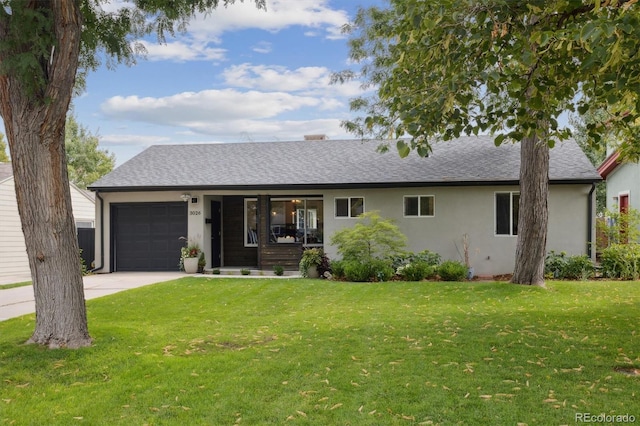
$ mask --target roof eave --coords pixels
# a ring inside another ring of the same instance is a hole
[[[257,191],[276,190],[317,190],[340,189],[364,189],[387,188],[418,187],[449,187],[472,186],[519,186],[519,180],[478,180],[476,181],[441,181],[391,182],[324,183],[294,184],[265,184],[231,185],[188,185],[166,186],[91,186],[87,189],[96,192],[136,192],[185,191],[241,191],[253,190]],[[550,184],[589,184],[599,182],[602,178],[590,178],[558,179],[550,179]]]
[[[597,170],[601,177],[604,179],[616,169],[621,162],[620,157],[620,151],[615,151],[605,159],[603,163],[599,166]]]

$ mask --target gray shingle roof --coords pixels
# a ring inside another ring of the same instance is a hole
[[[297,186],[314,187],[430,185],[489,183],[512,183],[518,180],[520,144],[508,144],[495,147],[491,136],[473,136],[434,144],[432,155],[423,159],[413,152],[407,158],[401,159],[393,147],[385,155],[375,151],[380,141],[339,140],[178,145],[162,145],[152,146],[91,185],[90,189],[111,190],[190,188],[260,188]],[[551,150],[550,177],[551,181],[582,181],[591,182],[600,180],[598,173],[575,142],[566,140]]]

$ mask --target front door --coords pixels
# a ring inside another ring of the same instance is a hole
[[[620,242],[624,244],[628,244],[628,237],[627,232],[629,217],[628,219],[629,201],[629,194],[621,194],[619,197],[619,202],[620,224]]]
[[[221,265],[221,202],[217,201],[212,201],[211,204],[211,263],[213,268],[220,267]]]

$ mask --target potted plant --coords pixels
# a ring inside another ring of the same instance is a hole
[[[198,260],[198,273],[204,273],[204,269],[206,265],[206,260],[204,252],[201,251]]]
[[[199,259],[201,251],[198,244],[191,242],[187,242],[184,247],[181,248],[181,261],[184,271],[188,274],[194,274],[198,272],[198,267]],[[182,239],[186,239],[183,236]]]
[[[299,265],[299,271],[303,277],[312,278],[318,278],[319,276],[317,268],[321,265],[324,253],[321,248],[307,248],[303,250],[301,259]]]

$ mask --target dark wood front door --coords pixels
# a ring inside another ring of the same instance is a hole
[[[218,201],[212,201],[211,204],[211,263],[213,268],[220,267],[221,265],[221,203]]]

